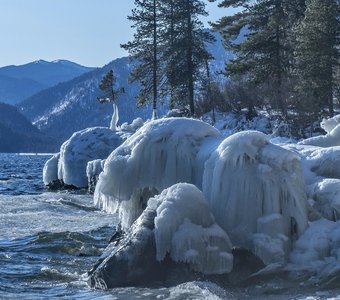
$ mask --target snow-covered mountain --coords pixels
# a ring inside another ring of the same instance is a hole
[[[117,86],[121,87],[125,87],[125,93],[120,96],[117,103],[120,119],[119,124],[126,122],[130,122],[135,118],[139,116],[145,119],[151,116],[151,108],[148,106],[137,110],[135,97],[138,92],[138,83],[129,84],[128,79],[132,66],[128,58],[121,58],[115,60],[102,68],[96,69],[88,73],[82,75],[70,81],[59,84],[56,86],[40,92],[25,100],[20,106],[22,113],[26,116],[42,131],[51,135],[63,138],[67,138],[74,132],[92,126],[108,126],[112,113],[112,105],[108,104],[100,104],[96,99],[100,94],[98,86],[103,76],[112,68],[117,77]]]
[[[16,107],[6,104],[0,102],[0,152],[39,152],[43,150],[46,151],[56,151],[55,145],[56,143],[48,136],[43,134],[35,127],[18,111]]]
[[[93,68],[85,67],[75,63],[65,60],[57,60],[50,62],[39,60],[27,64],[16,66],[13,65],[0,68],[0,102],[15,104],[20,102],[30,96],[42,90],[53,86],[61,82],[68,81],[82,74],[93,70]]]
[[[126,57],[112,61],[107,65],[80,76],[70,81],[59,84],[56,86],[40,92],[25,100],[20,106],[22,113],[26,116],[42,131],[58,137],[66,139],[74,132],[92,126],[109,126],[112,110],[112,106],[108,104],[103,105],[98,103],[96,99],[100,94],[98,86],[101,79],[111,68],[117,76],[117,86],[124,87],[126,92],[119,97],[117,105],[118,105],[120,118],[119,123],[130,122],[137,117],[141,117],[144,119],[150,118],[151,114],[151,106],[149,106],[137,109],[136,96],[139,88],[137,83],[129,84],[129,74],[133,66],[131,61]],[[223,70],[225,62],[233,56],[230,53],[226,52],[222,45],[220,36],[216,34],[216,42],[209,46],[209,50],[215,59],[211,64],[211,70],[213,74],[217,74],[217,72]],[[160,113],[167,110],[167,107],[160,107]]]

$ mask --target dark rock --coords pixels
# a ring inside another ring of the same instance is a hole
[[[139,222],[134,223],[129,233],[125,235],[116,247],[111,243],[105,252],[109,255],[101,261],[94,269],[89,272],[89,278],[88,282],[91,287],[95,288],[106,289],[120,286],[136,286],[151,282],[155,280],[159,277],[159,272],[161,272],[160,263],[156,261],[156,250],[153,230],[154,228],[154,219],[156,214],[155,210],[147,209],[143,213],[143,218],[139,218]],[[109,250],[112,253],[108,254]]]

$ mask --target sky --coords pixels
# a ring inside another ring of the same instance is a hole
[[[119,45],[132,39],[133,31],[131,24],[127,19],[134,5],[134,0],[0,0],[0,67],[8,65],[20,65],[40,59],[51,61],[58,59],[67,59],[86,66],[99,67],[104,65],[116,58],[128,55]],[[210,17],[202,19],[206,26],[208,21],[216,21],[222,16],[228,14],[228,10],[216,7],[219,1],[212,3],[205,0]]]

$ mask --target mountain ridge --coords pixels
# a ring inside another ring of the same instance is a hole
[[[5,66],[0,68],[0,102],[11,104],[16,104],[40,91],[51,87],[61,82],[68,81],[95,68],[86,67],[70,61],[64,60],[57,60],[50,62],[43,60],[38,60],[36,61],[20,65],[13,65]]]

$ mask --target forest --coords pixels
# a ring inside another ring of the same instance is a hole
[[[295,136],[306,137],[306,132],[313,132],[322,118],[331,117],[338,111],[340,98],[339,39],[339,0],[223,0],[218,3],[220,9],[237,8],[235,13],[210,23],[211,29],[204,28],[201,17],[207,15],[204,0],[135,0],[135,7],[128,18],[135,30],[133,40],[121,45],[137,62],[129,77],[131,82],[138,81],[142,85],[138,96],[138,105],[152,102],[154,118],[158,104],[168,100],[171,109],[178,109],[183,115],[196,117],[212,110],[245,112],[249,119],[257,115],[261,110],[286,122]],[[225,64],[223,74],[226,80],[219,82],[209,68],[213,58],[207,49],[207,44],[215,41],[211,31],[220,32],[225,49],[233,53],[233,58]]]

